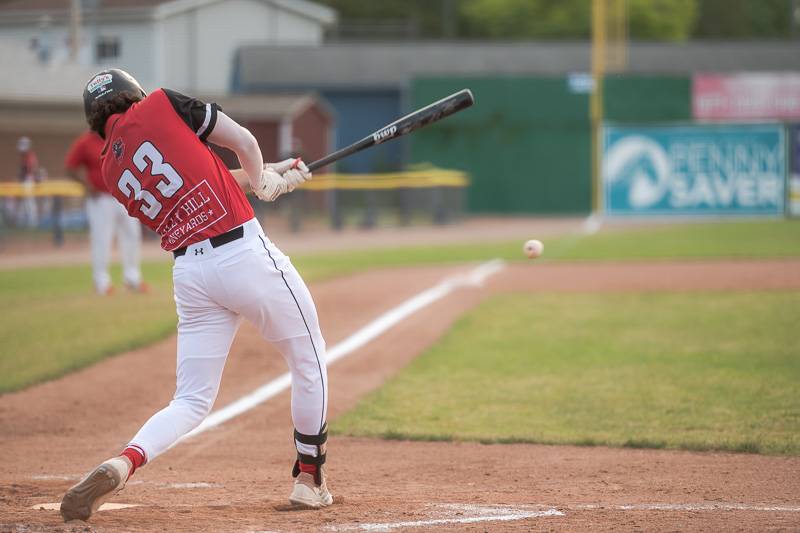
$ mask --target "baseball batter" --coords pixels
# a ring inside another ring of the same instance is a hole
[[[172,401],[144,424],[120,455],[103,462],[66,493],[59,508],[65,520],[89,518],[105,499],[122,489],[135,470],[160,455],[205,418],[214,404],[229,349],[243,317],[256,325],[265,339],[273,343],[285,358],[292,376],[291,405],[297,459],[293,467],[294,484],[289,498],[292,503],[317,508],[330,505],[333,500],[325,478],[327,391],[325,346],[311,294],[289,260],[264,233],[236,179],[246,180],[258,198],[270,202],[312,177],[307,168],[299,159],[264,165],[258,143],[250,132],[225,115],[216,104],[203,102],[163,88],[147,96],[137,81],[124,71],[113,69],[97,73],[84,89],[85,110],[90,127],[105,140],[102,156],[102,176],[109,191],[135,217],[161,236],[162,247],[174,255],[173,279],[178,321],[176,391]],[[243,168],[231,173],[208,145],[209,141],[235,151]]]
[[[109,268],[112,242],[115,236],[119,247],[125,285],[133,292],[146,292],[147,286],[143,283],[140,269],[141,225],[137,219],[129,216],[125,208],[109,193],[102,177],[100,162],[104,141],[96,132],[88,131],[80,135],[74,142],[65,158],[65,166],[70,177],[82,183],[87,188],[86,211],[89,224],[93,279],[96,292],[101,295],[108,295],[113,289]]]

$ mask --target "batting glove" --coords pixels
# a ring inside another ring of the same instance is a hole
[[[271,168],[282,175],[290,185],[290,192],[303,183],[312,179],[312,174],[303,161],[299,158],[292,158],[276,163],[269,163],[264,166]]]
[[[276,200],[281,195],[291,191],[295,187],[290,187],[286,179],[280,174],[270,167],[265,167],[261,174],[258,186],[253,188],[254,194],[261,200],[267,202],[271,202]]]
[[[264,167],[273,169],[280,174],[287,172],[294,165],[298,158],[289,158],[279,162],[269,163],[265,163]]]

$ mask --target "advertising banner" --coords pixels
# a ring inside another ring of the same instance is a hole
[[[603,133],[603,179],[605,212],[611,215],[779,215],[784,214],[785,198],[786,162],[784,129],[782,125],[739,124],[735,125],[702,125],[635,127],[605,126]]]
[[[789,127],[790,149],[790,162],[788,207],[789,214],[794,217],[800,217],[800,124],[794,124]]]
[[[752,120],[800,120],[800,73],[742,73],[740,74],[696,74],[693,78],[692,99],[693,117],[698,120],[729,120],[733,121]]]

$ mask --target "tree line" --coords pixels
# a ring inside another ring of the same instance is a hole
[[[362,0],[316,0],[338,10],[340,37],[379,37],[390,28],[394,28],[399,37],[430,39],[534,40],[539,39],[588,39],[591,31],[591,0],[382,0],[366,2]],[[796,36],[800,19],[800,0],[626,0],[629,37],[635,40],[681,41],[693,39],[788,39]]]

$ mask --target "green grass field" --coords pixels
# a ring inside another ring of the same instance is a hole
[[[144,264],[143,274],[153,288],[147,295],[132,294],[118,288],[116,293],[108,297],[96,297],[91,289],[91,275],[89,267],[39,268],[0,272],[0,304],[3,310],[0,330],[0,392],[17,390],[30,384],[60,376],[66,372],[84,367],[100,359],[163,339],[173,331],[177,320],[172,297],[171,279],[164,277],[165,265]],[[121,278],[117,270],[114,277]]]
[[[431,440],[475,440],[489,442],[524,442],[718,450],[780,454],[800,454],[800,359],[797,348],[797,327],[800,322],[800,292],[701,293],[585,294],[533,294],[496,296],[462,318],[444,338],[389,383],[332,424],[334,432],[354,435]]]
[[[141,296],[119,292],[111,298],[99,298],[91,294],[90,267],[49,267],[0,272],[0,307],[4,310],[0,326],[0,393],[16,390],[90,364],[104,357],[148,344],[174,332],[176,320],[171,291],[171,262],[144,264],[144,275],[153,288],[152,294]],[[648,258],[767,257],[800,256],[800,221],[778,220],[658,226],[646,229],[616,229],[589,236],[567,236],[545,240],[545,260],[620,260]],[[376,268],[488,260],[497,257],[509,260],[524,260],[519,240],[498,243],[413,247],[293,256],[293,261],[306,280],[310,282]]]

